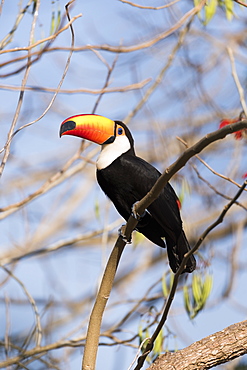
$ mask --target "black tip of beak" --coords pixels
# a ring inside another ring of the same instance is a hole
[[[68,131],[72,130],[76,128],[76,123],[73,121],[67,121],[61,125],[59,134],[60,136],[61,137],[63,133],[67,132]]]

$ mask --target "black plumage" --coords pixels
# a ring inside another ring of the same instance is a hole
[[[114,204],[117,210],[124,219],[127,221],[131,213],[133,204],[145,196],[155,183],[161,174],[157,169],[147,162],[135,155],[133,139],[129,130],[123,123],[115,122],[123,127],[132,147],[116,159],[108,166],[103,169],[97,170],[97,179],[101,188]],[[176,194],[169,182],[163,190],[157,199],[149,206],[145,215],[138,223],[136,229],[154,243],[162,247],[167,246],[168,257],[171,269],[176,272],[183,258],[184,254],[190,250],[190,247],[182,227],[182,222],[178,205],[178,199]],[[196,264],[194,256],[191,256],[183,272],[192,272],[195,268]],[[166,241],[166,245],[163,239],[163,237]]]

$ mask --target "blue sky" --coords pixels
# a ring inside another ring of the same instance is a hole
[[[176,141],[176,134],[194,142],[209,131],[217,129],[220,119],[225,115],[235,117],[241,109],[238,93],[231,74],[230,62],[225,49],[226,41],[232,37],[240,81],[245,85],[246,67],[246,49],[234,41],[233,35],[244,29],[245,12],[235,8],[238,15],[230,24],[221,10],[206,28],[196,19],[184,46],[177,54],[158,87],[143,107],[128,123],[135,136],[137,152],[162,170],[174,160],[184,148]],[[4,258],[44,247],[63,239],[98,229],[119,217],[96,184],[94,165],[89,163],[81,172],[1,221],[2,253]],[[85,93],[59,94],[50,111],[38,122],[17,134],[11,145],[11,155],[2,177],[1,208],[24,198],[41,186],[52,174],[56,173],[75,152],[81,143],[75,138],[58,138],[59,124],[70,115],[91,112],[98,95]],[[222,329],[231,324],[245,319],[247,302],[244,283],[246,279],[246,254],[243,250],[247,240],[246,230],[239,227],[224,238],[206,240],[201,255],[212,263],[206,270],[214,276],[213,291],[206,308],[192,323],[185,313],[181,294],[177,294],[167,326],[178,337],[169,340],[168,348],[180,348]],[[58,305],[50,314],[59,317],[69,317],[72,309],[65,301],[65,297],[76,302],[96,290],[106,261],[113,244],[114,238],[101,248],[97,245],[67,248],[47,256],[33,257],[10,266],[36,300],[41,311],[49,299]],[[154,11],[135,8],[117,1],[77,1],[70,15],[83,14],[74,24],[76,46],[109,44],[115,46],[140,44],[172,26],[191,7],[190,3],[182,2],[171,10]],[[150,79],[141,90],[104,94],[96,112],[114,119],[124,120],[136,106],[163,68],[179,37],[176,32],[151,47],[131,53],[120,53],[110,80],[110,87],[119,87]],[[150,285],[159,279],[168,267],[159,248],[143,242],[143,246],[127,246],[119,270],[119,276],[134,265],[136,270],[155,255],[160,255],[161,261],[154,266],[143,270],[131,283],[131,290],[127,285],[114,289],[105,318],[104,327],[125,314],[129,305],[120,305],[117,312],[110,306],[116,301],[140,298]],[[172,182],[178,193],[182,191],[182,177],[186,178],[190,192],[186,193],[182,210],[185,226],[193,240],[205,229],[227,202],[200,183],[188,164]],[[95,48],[74,53],[62,89],[101,89],[108,73],[102,58],[111,66],[117,54]],[[236,142],[232,136],[203,153],[203,158],[216,170],[240,183],[242,174],[246,171],[246,141]],[[14,299],[26,300],[21,287],[10,278],[1,291],[1,317],[6,317],[6,296],[10,299],[11,334],[31,329],[34,318],[29,304],[16,305]],[[41,60],[32,66],[27,85],[56,88],[62,75],[69,51],[52,51],[44,55]],[[53,93],[26,91],[17,128],[39,117],[50,102]],[[0,146],[3,147],[18,99],[18,91],[0,88],[2,133],[0,137]],[[135,354],[135,350],[128,348],[114,348],[103,346],[99,349],[98,368],[102,368],[107,355],[107,369],[115,369],[116,361],[123,360],[123,369],[127,369]],[[64,1],[42,2],[35,33],[36,40],[49,35],[52,11],[63,10]],[[224,260],[231,252],[235,244],[239,245],[237,260],[243,269],[236,275],[235,285],[230,298],[223,301],[222,296],[229,274],[229,265]],[[90,301],[76,318],[54,331],[51,340],[55,340],[75,330],[76,336],[84,331],[91,305]],[[19,1],[5,1],[1,16],[0,35],[2,39],[14,24]],[[27,46],[32,18],[31,14],[26,14],[9,47]],[[236,187],[217,178],[196,161],[200,172],[211,184],[227,194],[235,195]],[[226,217],[226,224],[238,219],[240,226],[247,212],[235,207]],[[1,77],[1,85],[20,86],[24,72],[5,78]],[[68,29],[51,45],[68,47],[72,41]],[[64,361],[64,368],[77,369],[81,361],[81,349],[77,349],[69,365]],[[130,321],[124,329],[133,333],[138,329],[139,315],[137,320]],[[1,63],[24,53],[1,54]],[[17,63],[1,69],[1,75],[15,70]],[[196,65],[204,71],[199,82]],[[4,319],[0,324],[1,332],[6,328]],[[95,210],[98,202],[100,206],[99,219]],[[84,152],[83,157],[93,149],[92,145]],[[1,271],[1,281],[5,279],[6,273]],[[158,292],[161,288],[158,283],[154,290]],[[246,205],[246,194],[241,198]],[[194,227],[202,219],[200,227]],[[48,314],[44,321],[52,319]],[[198,266],[204,271],[201,261]],[[60,349],[61,357],[66,354]],[[164,4],[157,1],[156,6]],[[147,152],[149,146],[154,149]]]

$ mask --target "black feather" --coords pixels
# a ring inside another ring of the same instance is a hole
[[[114,161],[107,167],[97,171],[97,179],[100,186],[105,193],[111,200],[122,217],[127,221],[131,213],[133,204],[143,198],[152,187],[161,174],[156,168],[142,159],[136,156],[132,147],[129,151],[123,154]],[[162,247],[167,246],[168,256],[171,269],[176,272],[183,258],[184,254],[190,250],[190,247],[182,227],[182,222],[177,202],[178,198],[175,192],[169,183],[168,183],[163,190],[157,199],[149,206],[145,215],[139,222],[136,229],[154,243]],[[183,272],[192,272],[196,266],[195,256],[191,256]],[[163,238],[167,241],[165,246]]]

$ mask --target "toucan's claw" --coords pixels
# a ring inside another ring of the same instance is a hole
[[[118,233],[119,235],[126,244],[131,244],[132,242],[132,240],[130,236],[129,240],[126,236],[124,232],[125,230],[125,225],[123,225],[119,228]]]
[[[135,202],[132,207],[132,213],[131,213],[134,218],[139,221],[145,216],[146,212],[146,209],[141,215],[137,212],[136,211],[136,207],[139,202]]]

